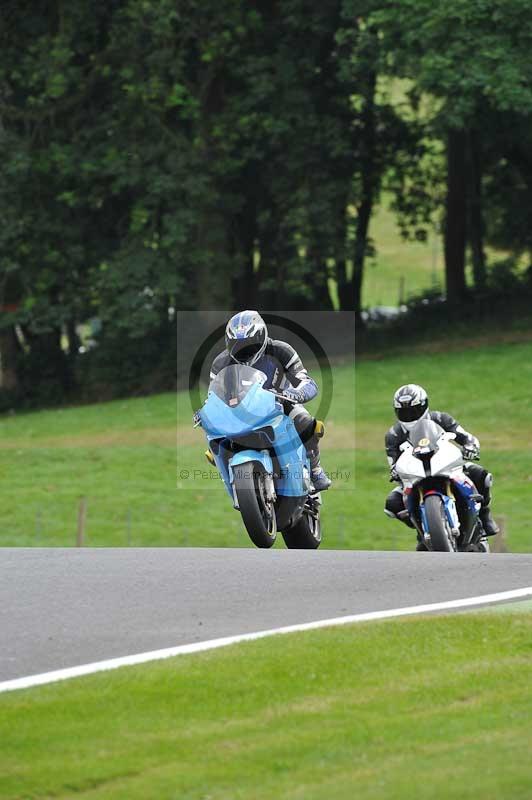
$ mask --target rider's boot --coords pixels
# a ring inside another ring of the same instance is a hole
[[[397,519],[398,519],[402,522],[408,527],[415,530],[415,526],[411,520],[409,512],[406,510],[403,511],[399,511],[397,515]]]
[[[492,536],[497,534],[501,531],[499,527],[493,518],[491,514],[491,510],[489,505],[485,505],[483,504],[480,509],[479,516],[483,526],[486,536]]]
[[[491,536],[496,535],[500,529],[491,514],[490,505],[491,507],[491,488],[493,484],[493,476],[482,467],[476,464],[471,464],[466,471],[466,472],[472,479],[482,497],[481,508],[479,514],[486,536]]]
[[[415,530],[415,525],[411,522],[409,511],[404,507],[403,493],[402,488],[397,487],[387,496],[385,504],[384,513],[392,519],[397,519],[410,528]]]
[[[328,490],[332,484],[332,481],[330,480],[318,461],[318,466],[311,469],[311,479],[313,487],[315,492],[320,492]]]
[[[311,479],[315,492],[327,491],[333,483],[327,476],[320,463],[319,440],[324,435],[324,427],[322,422],[316,420],[314,433],[305,444],[310,461],[311,471]]]
[[[485,479],[482,494],[483,498],[479,514],[486,536],[492,536],[498,534],[500,530],[491,513],[491,488],[493,481],[492,475],[488,473]]]

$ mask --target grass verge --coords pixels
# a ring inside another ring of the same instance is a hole
[[[532,698],[529,672],[532,665],[532,614],[516,612],[512,614],[475,613],[366,624],[273,638],[143,667],[130,668],[55,685],[0,696],[0,798],[80,798],[214,800],[327,799],[336,800],[401,800],[405,798],[511,800],[529,799],[532,774],[530,758]]]
[[[0,475],[4,497],[0,512],[0,545],[67,546],[75,542],[78,500],[81,495],[87,497],[87,545],[138,546],[177,545],[218,546],[249,546],[248,537],[215,473],[213,479],[178,480],[176,492],[176,441],[179,466],[202,470],[208,467],[203,455],[205,444],[201,431],[192,431],[189,398],[181,397],[176,435],[176,397],[170,394],[92,406],[1,417],[0,422]],[[413,549],[413,538],[404,527],[387,519],[382,512],[384,498],[390,488],[383,449],[383,435],[393,420],[390,400],[396,387],[402,383],[421,382],[429,391],[432,407],[448,411],[482,440],[482,463],[495,474],[494,514],[505,519],[511,551],[532,551],[529,520],[532,483],[532,342],[504,342],[445,352],[417,352],[357,361],[354,382],[352,364],[335,367],[333,401],[322,446],[323,464],[328,471],[354,472],[354,480],[336,479],[333,489],[323,497],[324,548]]]

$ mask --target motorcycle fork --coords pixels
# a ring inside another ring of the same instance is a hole
[[[423,524],[422,524],[420,507],[423,502],[424,497],[422,489],[418,485],[419,503],[419,525],[417,519],[411,514],[411,519],[414,523],[416,529],[418,533],[418,537],[422,537],[420,539],[424,544],[427,541],[425,532],[423,529]]]
[[[446,479],[445,484],[445,492],[448,497],[452,499],[456,502],[456,498],[452,492],[450,479]],[[418,529],[420,533],[423,537],[423,541],[426,542],[427,539],[430,539],[430,536],[427,536],[424,531],[422,524]],[[418,486],[419,499],[420,505],[424,500],[424,496],[422,488]]]

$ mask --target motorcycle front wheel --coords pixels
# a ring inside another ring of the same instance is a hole
[[[436,495],[430,495],[424,499],[426,517],[433,551],[444,552],[454,552],[451,540],[452,535],[449,530],[444,505],[440,496]]]
[[[264,470],[256,464],[248,464],[243,468],[235,470],[234,483],[240,511],[245,527],[252,542],[259,548],[271,548],[275,541],[277,532],[275,511],[272,504],[267,501]]]

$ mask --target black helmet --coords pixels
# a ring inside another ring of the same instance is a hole
[[[428,414],[428,397],[426,392],[421,386],[414,384],[402,385],[395,393],[393,403],[395,412],[398,419],[404,428],[409,429],[413,427],[421,418]]]
[[[266,324],[257,311],[248,310],[235,314],[229,321],[226,327],[225,340],[228,353],[237,362],[251,366],[258,361],[266,349],[268,334]]]

